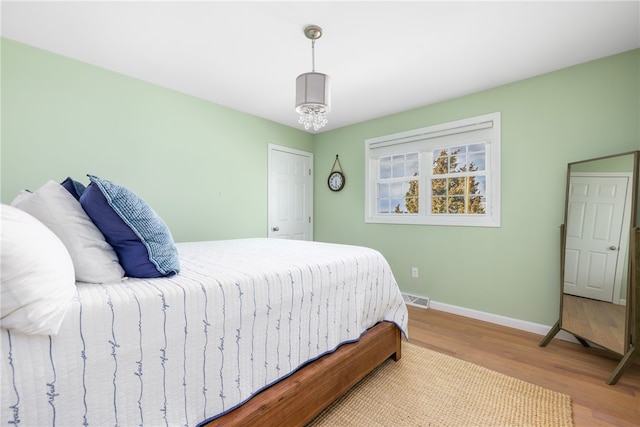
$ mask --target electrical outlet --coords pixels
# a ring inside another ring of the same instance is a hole
[[[412,267],[411,272],[412,278],[418,278],[419,276],[418,268],[416,267]]]

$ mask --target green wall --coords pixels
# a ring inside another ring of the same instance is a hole
[[[567,163],[640,148],[640,50],[635,50],[474,94],[320,134],[314,138],[314,156],[316,175],[314,194],[316,225],[314,233],[316,240],[373,246],[386,256],[403,291],[429,297],[435,301],[552,326],[558,318],[559,296],[559,258],[560,226],[563,218]],[[501,228],[364,224],[364,139],[375,137],[498,111],[502,113]],[[326,177],[336,154],[340,155],[348,184],[342,192],[334,193],[327,189]],[[419,267],[419,279],[411,278],[411,267]]]
[[[372,246],[386,255],[403,291],[430,297],[435,301],[548,325],[557,321],[559,285],[559,226],[562,221],[567,162],[640,149],[640,49],[471,95],[315,135],[307,133],[2,38],[2,101],[1,200],[8,204],[22,188],[34,189],[49,179],[60,181],[69,175],[86,183],[87,172],[129,187],[149,203],[167,222],[177,241],[267,236],[267,143],[272,143],[314,152],[315,240]],[[364,139],[493,112],[502,112],[502,228],[364,224]],[[337,153],[347,176],[346,189],[335,194],[326,187],[326,179]],[[410,278],[410,267],[419,267],[420,278]]]
[[[2,123],[1,200],[7,204],[24,188],[34,190],[49,179],[61,181],[69,175],[88,185],[86,174],[92,174],[128,187],[146,201],[168,224],[176,241],[182,241],[267,236],[267,144],[272,143],[307,151],[313,150],[311,134],[233,110],[196,98],[2,38]]]

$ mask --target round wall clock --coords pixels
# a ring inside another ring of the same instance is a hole
[[[338,171],[334,171],[330,173],[328,180],[328,184],[329,188],[333,191],[341,191],[345,184],[345,178],[342,172]]]
[[[330,190],[337,192],[343,189],[346,181],[338,155],[337,155],[328,178],[328,186]],[[336,162],[341,170],[335,170]]]

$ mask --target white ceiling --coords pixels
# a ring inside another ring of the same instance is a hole
[[[311,23],[323,27],[324,34],[315,47],[316,70],[332,77],[332,110],[325,131],[471,93],[640,47],[640,1],[543,1],[485,1],[335,2],[313,1],[279,2],[162,1],[114,2],[2,1],[1,34],[5,37],[293,127],[299,127],[294,107],[296,75],[311,71],[311,42],[303,35],[303,28]]]

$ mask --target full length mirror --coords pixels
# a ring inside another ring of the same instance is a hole
[[[622,361],[609,380],[609,384],[614,384],[634,355],[635,327],[634,315],[635,259],[635,233],[637,209],[638,151],[568,164],[565,215],[562,237],[562,255],[560,319],[540,345],[544,346],[561,329],[571,333],[585,346],[597,345],[623,356]]]

